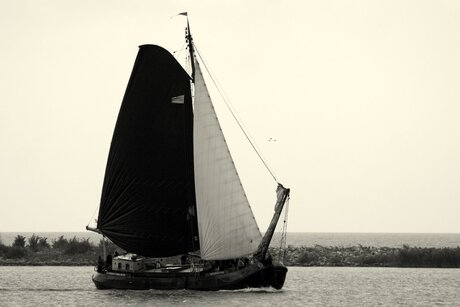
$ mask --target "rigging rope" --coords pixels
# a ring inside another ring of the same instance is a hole
[[[177,58],[179,58],[179,56],[180,56],[182,52],[185,48],[186,43],[184,42],[181,48],[177,50],[173,51],[173,54],[176,56],[177,53]]]
[[[238,119],[236,112],[232,109],[231,104],[229,100],[226,96],[221,89],[221,87],[214,77],[200,53],[195,43],[194,48],[210,77],[216,88],[223,100],[228,109],[237,123],[239,127],[252,147],[267,170],[275,181],[275,182],[279,184],[278,180],[269,166],[257,148],[254,141],[252,141],[248,132],[244,128],[242,124]]]
[[[287,250],[286,246],[287,240],[287,224],[288,220],[289,202],[290,198],[289,195],[286,201],[284,211],[285,209],[285,215],[284,217],[283,224],[281,232],[280,247],[278,259],[283,261],[284,262],[286,256]]]

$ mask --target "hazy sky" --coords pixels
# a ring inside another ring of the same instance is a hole
[[[292,189],[288,231],[349,232],[460,232],[460,2],[436,0],[360,1],[216,1],[212,0],[180,1],[0,0],[0,231],[82,231],[98,207],[106,162],[114,125],[139,45],[147,43],[159,44],[171,51],[179,51],[183,47],[185,18],[170,16],[188,10],[195,42],[265,157],[281,182]],[[217,98],[216,107],[249,199],[261,229],[265,229],[272,214],[276,184],[250,151]]]

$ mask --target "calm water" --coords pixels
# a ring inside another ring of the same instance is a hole
[[[412,306],[460,306],[460,269],[356,268],[332,268],[322,267],[306,268],[290,267],[285,286],[281,291],[270,289],[250,289],[238,291],[201,292],[188,290],[176,291],[162,291],[154,290],[142,291],[96,290],[90,278],[94,268],[88,267],[0,267],[0,306],[82,305],[127,306],[147,305],[152,306],[179,305],[188,306],[303,306],[393,306],[397,305]]]
[[[441,234],[405,233],[287,233],[287,244],[298,246],[313,246],[317,244],[325,246],[354,246],[360,244],[364,246],[387,247],[400,247],[404,244],[408,244],[412,246],[427,247],[455,247],[460,246],[460,233],[452,234],[445,233]],[[97,244],[102,236],[92,232],[37,232],[36,234],[42,236],[47,237],[49,242],[63,234],[67,238],[71,238],[75,236],[78,238],[89,238],[91,242]],[[30,237],[33,233],[29,232],[1,232],[0,238],[3,243],[10,246],[16,235],[20,234],[26,237]],[[279,236],[275,233],[272,243],[277,247]]]

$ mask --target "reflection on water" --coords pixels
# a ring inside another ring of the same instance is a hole
[[[460,303],[460,269],[423,269],[401,268],[336,268],[318,267],[310,268],[290,267],[285,286],[282,290],[266,289],[247,289],[235,291],[202,292],[189,290],[171,291],[150,290],[146,291],[116,290],[96,290],[91,280],[92,267],[0,267],[0,306],[21,305],[89,305],[130,306],[144,305],[155,306],[173,305],[196,306],[236,305],[241,306],[353,306],[365,305],[369,306],[420,305],[455,305]]]

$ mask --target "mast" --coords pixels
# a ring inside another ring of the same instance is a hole
[[[187,18],[187,19],[186,38],[186,42],[188,45],[189,52],[190,54],[191,66],[192,70],[191,77],[193,84],[195,81],[195,68],[194,53],[193,40],[190,29],[188,17]]]
[[[282,184],[278,184],[277,191],[277,201],[274,208],[275,212],[270,224],[254,256],[260,261],[264,261],[272,238],[277,224],[285,203],[289,196],[290,190],[289,188],[285,188]]]

